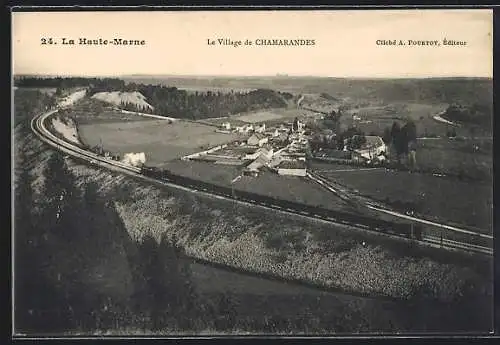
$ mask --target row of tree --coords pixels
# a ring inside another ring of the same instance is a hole
[[[14,79],[14,85],[18,87],[43,88],[52,88],[69,89],[77,87],[89,87],[91,86],[98,89],[106,90],[111,90],[115,89],[118,90],[125,87],[125,81],[115,78],[97,78],[75,77],[19,77]]]

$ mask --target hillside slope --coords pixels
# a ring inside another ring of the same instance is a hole
[[[99,92],[94,94],[91,98],[99,100],[112,104],[119,106],[125,104],[131,103],[140,109],[145,108],[150,110],[154,110],[154,107],[149,104],[146,100],[146,97],[139,92],[136,91],[132,92],[123,92],[115,91],[113,92]]]

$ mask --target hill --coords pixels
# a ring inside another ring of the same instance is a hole
[[[434,103],[446,103],[451,104],[459,101],[466,104],[477,103],[491,103],[493,96],[493,82],[491,78],[466,78],[382,79],[338,78],[322,77],[206,77],[156,76],[125,76],[121,78],[127,82],[168,85],[179,87],[185,87],[250,88],[265,88],[298,93],[314,93],[319,94],[324,93],[340,99],[344,98],[380,100],[387,102],[411,102]]]
[[[126,104],[132,104],[139,109],[145,109],[154,110],[154,107],[149,104],[146,100],[146,97],[139,92],[136,91],[132,92],[125,92],[116,91],[112,92],[99,92],[94,94],[91,98],[92,98],[116,105],[118,106]]]

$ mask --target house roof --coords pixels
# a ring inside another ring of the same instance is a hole
[[[306,167],[305,163],[302,161],[295,160],[293,161],[283,161],[278,165],[278,169],[305,169]]]
[[[375,146],[381,146],[385,145],[382,138],[378,136],[365,136],[366,140],[366,144],[365,145],[370,147]]]
[[[249,139],[253,137],[254,137],[259,140],[266,138],[267,138],[266,136],[260,133],[254,133]]]
[[[267,164],[269,160],[263,155],[259,155],[254,161],[250,163],[247,167],[248,170],[256,170],[263,166]]]
[[[366,140],[366,142],[361,146],[359,150],[364,150],[382,146],[386,145],[385,144],[382,138],[378,136],[365,136]],[[357,136],[356,134],[353,138]]]
[[[272,149],[271,149],[268,147],[264,146],[260,148],[255,152],[261,153],[265,155],[268,155]]]

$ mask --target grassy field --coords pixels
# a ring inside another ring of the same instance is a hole
[[[80,101],[69,110],[63,111],[76,120],[78,124],[82,125],[106,123],[137,121],[145,121],[158,120],[156,119],[129,113],[123,113],[114,109],[114,107],[96,99],[85,98]]]
[[[418,168],[424,169],[424,171],[436,171],[443,174],[459,175],[476,180],[480,180],[486,183],[492,183],[493,169],[492,140],[488,139],[484,140],[471,140],[473,139],[461,140],[437,139],[435,140],[419,140],[418,145],[416,159]]]
[[[319,117],[313,112],[308,110],[293,108],[284,109],[280,108],[281,109],[276,109],[253,112],[242,114],[233,115],[229,117],[202,120],[202,122],[216,125],[220,125],[225,122],[229,122],[233,126],[239,126],[250,123],[264,123],[267,125],[278,125],[288,121],[292,121],[296,117],[302,119],[314,117]]]
[[[271,172],[261,172],[258,177],[243,176],[233,184],[230,182],[241,173],[236,167],[226,166],[202,162],[194,162],[174,161],[163,165],[163,167],[181,175],[188,176],[200,180],[224,186],[233,186],[236,190],[240,190],[252,192],[259,194],[307,204],[314,206],[321,206],[337,210],[352,211],[343,201],[317,184],[309,180],[297,177],[287,176],[280,176]]]
[[[476,184],[416,173],[379,170],[363,170],[341,171],[345,168],[336,166],[329,172],[323,170],[322,175],[348,187],[355,189],[361,194],[393,205],[405,205],[416,212],[429,216],[433,219],[468,225],[482,229],[486,233],[491,233],[492,219],[492,190],[490,184]]]
[[[144,152],[146,156],[146,162],[150,165],[157,165],[173,159],[211,147],[226,143],[238,137],[232,134],[216,133],[213,127],[190,122],[181,122],[169,123],[163,120],[150,120],[145,121],[103,123],[83,124],[79,126],[79,132],[82,140],[90,146],[98,145],[101,140],[105,149],[122,155],[129,152]]]
[[[264,110],[265,111],[260,111],[243,115],[237,116],[237,119],[246,122],[251,123],[264,122],[266,121],[279,119],[283,117],[283,116],[272,111]]]
[[[421,137],[433,135],[445,136],[448,126],[434,120],[432,116],[447,108],[445,104],[406,103],[393,103],[391,104],[376,106],[369,106],[349,109],[340,119],[342,127],[346,128],[354,124],[367,134],[372,133],[382,136],[385,128],[390,128],[395,121],[403,125],[407,119],[413,120],[417,127],[417,136]],[[352,116],[354,113],[362,119],[359,121],[353,121]]]

